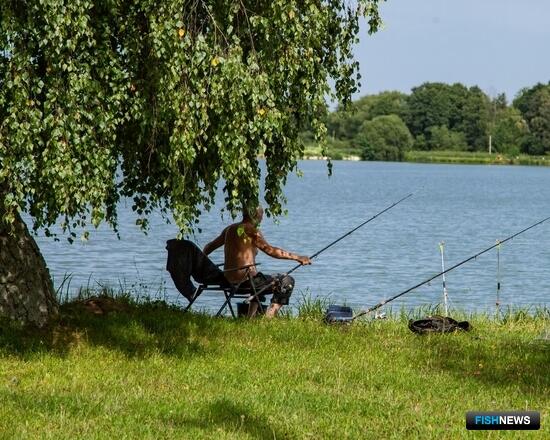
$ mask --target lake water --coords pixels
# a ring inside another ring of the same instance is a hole
[[[311,266],[301,268],[294,272],[296,288],[292,303],[296,304],[303,293],[324,297],[330,296],[335,303],[346,303],[358,308],[373,305],[420,282],[441,270],[439,242],[444,241],[447,268],[550,214],[550,169],[541,167],[453,165],[336,161],[332,178],[327,176],[326,164],[321,161],[302,161],[299,165],[304,177],[290,176],[286,188],[289,216],[280,218],[279,225],[266,218],[261,226],[265,237],[272,244],[294,252],[310,255],[410,192],[415,191],[415,195],[338,243],[316,258]],[[159,217],[151,217],[151,230],[145,236],[137,227],[129,204],[122,203],[119,210],[120,241],[109,228],[103,226],[90,234],[90,241],[71,244],[62,238],[59,243],[39,235],[37,240],[58,287],[66,274],[72,274],[69,292],[81,286],[111,285],[116,289],[121,285],[133,292],[165,296],[168,301],[183,304],[187,303],[177,292],[165,268],[166,256],[165,241],[176,235],[175,225],[168,225]],[[500,253],[501,267],[501,303],[505,306],[546,305],[550,304],[550,221],[502,245]],[[495,249],[447,274],[447,284],[451,306],[462,309],[486,311],[494,310],[497,278],[497,258]],[[394,308],[441,303],[442,287],[439,278],[392,303]],[[202,233],[195,237],[200,248],[217,235],[231,220],[221,218],[218,209],[201,217]],[[258,257],[263,272],[284,272],[294,266],[294,262],[274,259],[260,253]],[[219,304],[219,296],[204,294],[199,306],[211,310]],[[212,255],[216,262],[223,261],[220,249]]]

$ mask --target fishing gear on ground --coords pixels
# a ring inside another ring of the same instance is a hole
[[[396,299],[412,291],[447,273],[480,256],[510,240],[545,222],[549,220],[550,216],[549,216],[510,236],[481,251],[443,271],[412,287],[392,297],[373,306],[368,309],[361,312],[354,317],[354,319],[371,312]]]
[[[459,322],[454,319],[447,316],[441,316],[438,315],[434,316],[429,316],[425,318],[417,320],[409,320],[408,327],[412,332],[423,335],[423,334],[436,333],[450,333],[458,331],[469,331],[473,328],[468,321],[463,321]]]
[[[330,316],[329,320],[325,319],[326,322],[334,323],[340,321],[340,320],[351,323],[356,319],[378,309],[383,306],[408,293],[457,268],[470,261],[475,259],[480,256],[497,247],[500,249],[500,246],[504,243],[528,231],[529,230],[550,220],[550,216],[549,216],[502,240],[497,240],[496,244],[493,245],[473,255],[429,278],[411,287],[400,293],[393,296],[386,300],[382,301],[377,304],[350,317],[350,311],[347,309],[343,315],[333,314],[329,315],[327,310],[326,316]],[[333,307],[337,307],[333,305],[328,308]],[[336,308],[332,310],[337,310]]]
[[[333,305],[329,305],[323,319],[325,323],[330,324],[350,324],[354,321],[354,316],[352,308],[348,306]],[[386,313],[380,313],[373,318],[379,320],[386,319]]]
[[[418,334],[441,333],[450,333],[458,331],[469,331],[473,328],[468,321],[458,321],[447,316],[442,316],[436,315],[417,320],[409,320],[408,327],[413,332]],[[324,323],[331,324],[350,325],[354,319],[353,310],[349,306],[330,305],[327,310],[324,317]]]

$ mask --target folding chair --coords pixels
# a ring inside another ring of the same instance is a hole
[[[224,294],[225,300],[215,316],[221,316],[225,308],[229,308],[232,317],[237,317],[232,304],[232,299],[246,299],[258,293],[254,284],[252,275],[250,272],[250,268],[260,264],[256,264],[254,265],[248,265],[225,270],[220,270],[223,274],[234,271],[246,269],[246,274],[244,279],[239,283],[233,284],[228,281],[227,284],[215,283],[216,284],[201,283],[197,288],[189,303],[184,310],[184,312],[188,311],[201,294],[205,291],[219,291]],[[263,308],[262,302],[258,300],[259,311],[262,312]],[[248,281],[248,285],[242,286],[246,281]],[[224,263],[217,265],[221,267]]]
[[[188,299],[189,303],[183,311],[187,312],[204,291],[215,291],[222,292],[224,296],[224,301],[215,316],[221,316],[225,309],[229,308],[231,315],[236,317],[231,301],[236,298],[248,298],[257,294],[250,268],[258,265],[250,265],[224,270],[219,269],[224,263],[216,265],[193,243],[187,240],[168,240],[166,248],[168,252],[167,268],[178,291]],[[234,284],[230,283],[225,276],[225,273],[246,269],[245,277],[240,283]],[[196,288],[190,280],[191,275],[200,284]],[[201,265],[202,269],[196,277],[196,265]],[[260,311],[264,310],[260,300],[257,299]]]

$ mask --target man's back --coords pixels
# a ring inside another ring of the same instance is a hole
[[[308,256],[301,256],[271,245],[267,242],[258,228],[263,216],[263,210],[259,206],[252,216],[248,211],[243,212],[243,220],[227,227],[213,240],[204,247],[204,253],[208,255],[219,247],[224,246],[225,263],[224,268],[231,271],[225,273],[227,280],[233,283],[244,281],[247,273],[246,269],[232,271],[229,269],[250,265],[255,265],[255,259],[258,249],[274,258],[293,260],[303,264],[312,264]],[[261,282],[265,288],[269,287],[272,294],[272,304],[265,316],[273,317],[283,305],[287,304],[294,285],[294,279],[286,274],[277,274],[271,277],[256,271],[256,266],[251,266],[249,270],[254,279],[254,286],[259,287]],[[248,311],[253,316],[258,305],[256,300],[253,307]]]
[[[225,229],[224,244],[224,252],[225,258],[224,265],[224,269],[227,270],[252,264],[255,264],[255,257],[257,253],[257,249],[255,245],[255,236],[259,233],[254,227],[247,223],[243,222],[239,222],[231,225]],[[226,277],[230,282],[235,283],[242,281],[246,275],[246,269],[242,269],[237,271],[231,271],[226,273]],[[249,272],[253,275],[257,272],[255,267],[251,266]]]

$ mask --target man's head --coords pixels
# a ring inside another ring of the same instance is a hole
[[[243,221],[248,221],[246,220],[252,221],[258,224],[262,222],[263,216],[263,209],[260,205],[256,208],[251,210],[247,209],[246,208],[243,212]]]

